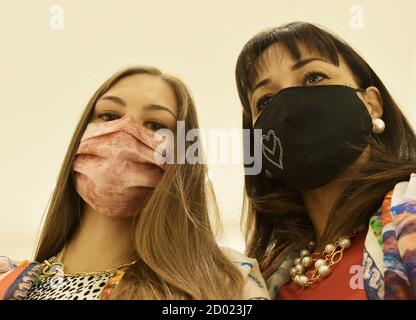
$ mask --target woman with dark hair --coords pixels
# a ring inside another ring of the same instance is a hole
[[[405,117],[378,76],[360,55],[340,38],[310,23],[294,22],[255,35],[243,48],[236,65],[236,78],[239,95],[243,106],[243,128],[251,130],[250,149],[255,145],[253,129],[261,129],[262,172],[257,175],[246,175],[245,221],[248,244],[247,253],[258,260],[272,296],[279,299],[416,299],[416,174],[416,136]]]

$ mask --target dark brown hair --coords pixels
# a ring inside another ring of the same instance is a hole
[[[303,22],[294,22],[259,33],[249,40],[240,53],[236,66],[236,79],[239,96],[243,106],[243,128],[252,129],[252,117],[249,99],[252,93],[253,81],[257,77],[259,57],[269,46],[278,43],[285,47],[292,58],[298,62],[301,58],[299,43],[338,66],[341,56],[352,72],[361,89],[374,86],[380,90],[383,106],[383,119],[387,127],[382,134],[372,136],[370,140],[370,152],[369,161],[360,165],[354,173],[341,181],[346,187],[342,194],[337,200],[330,214],[326,228],[319,241],[318,246],[333,240],[337,237],[350,233],[361,224],[368,224],[370,215],[378,209],[386,193],[392,189],[396,183],[409,179],[411,172],[416,172],[416,137],[410,125],[385,86],[370,66],[352,47],[336,36],[318,26]],[[303,242],[314,230],[299,193],[270,180],[263,173],[256,176],[245,176],[245,202],[243,220],[245,224],[248,255],[256,258],[264,268],[264,258],[277,257],[291,244]]]

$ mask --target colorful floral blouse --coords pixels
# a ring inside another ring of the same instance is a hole
[[[379,300],[416,299],[416,174],[412,173],[409,181],[399,182],[385,197],[380,208],[373,215],[370,219],[364,247],[363,256],[362,274],[366,297],[371,300]],[[277,299],[280,288],[291,279],[289,271],[293,263],[294,254],[292,252],[282,264],[278,265],[271,263],[262,274],[267,275],[267,284],[272,299]]]

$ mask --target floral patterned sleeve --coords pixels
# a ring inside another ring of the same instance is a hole
[[[372,300],[395,300],[416,299],[416,173],[412,173],[409,181],[405,181],[397,183],[392,191],[388,192],[383,201],[381,207],[371,218],[369,231],[366,237],[363,267],[364,267],[364,284],[368,298]]]
[[[222,248],[225,255],[235,264],[242,274],[245,281],[245,285],[244,285],[241,299],[246,300],[270,300],[270,296],[267,289],[265,282],[262,276],[256,259],[249,258],[241,253],[232,249],[228,248]]]
[[[0,281],[8,274],[19,265],[19,261],[12,260],[9,258],[5,256],[0,256]]]

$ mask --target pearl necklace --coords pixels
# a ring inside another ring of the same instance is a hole
[[[304,249],[299,252],[299,257],[294,259],[294,265],[290,270],[290,274],[294,283],[300,287],[305,288],[318,281],[329,276],[331,272],[331,266],[339,262],[342,258],[345,250],[351,246],[351,238],[362,228],[359,228],[350,235],[342,237],[333,243],[327,244],[322,252],[312,254],[317,258],[314,258],[310,252],[313,251],[316,245],[314,241],[309,242],[308,249]],[[313,265],[314,269],[311,271],[307,270]]]

